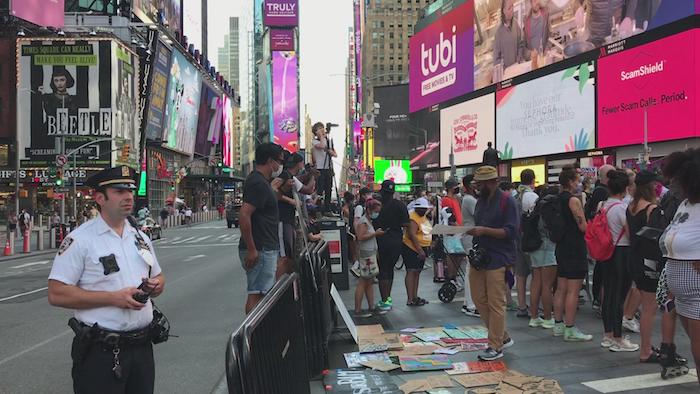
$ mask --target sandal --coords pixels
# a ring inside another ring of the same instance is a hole
[[[406,305],[409,306],[417,306],[416,301],[418,300],[414,300],[412,301],[407,301]]]
[[[423,306],[429,303],[428,301],[419,297],[415,297],[417,298],[414,301],[414,302],[416,305],[417,306]]]
[[[659,363],[660,359],[660,355],[658,352],[652,351],[652,352],[648,358],[643,360],[644,359],[639,358],[640,363]]]

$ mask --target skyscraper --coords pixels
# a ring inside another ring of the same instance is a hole
[[[367,0],[365,7],[366,20],[364,25],[362,53],[363,103],[364,111],[367,112],[373,102],[373,86],[378,86],[398,84],[408,80],[409,40],[414,32],[414,26],[420,15],[422,9],[436,0]]]
[[[231,17],[229,21],[229,35],[228,39],[229,51],[229,60],[228,64],[229,70],[229,76],[227,79],[233,87],[236,92],[239,92],[240,83],[239,68],[239,58],[240,60],[239,47],[240,40],[239,31],[239,17]]]
[[[226,34],[224,38],[224,46],[218,49],[218,56],[217,60],[218,70],[224,77],[227,81],[231,82],[230,69],[229,63],[230,59],[230,55],[229,34]]]

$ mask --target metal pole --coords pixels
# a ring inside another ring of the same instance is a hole
[[[65,223],[65,193],[63,192],[62,191],[63,197],[60,202],[60,211],[61,223]],[[60,140],[60,154],[63,154],[65,151],[64,138],[59,136]],[[66,187],[62,184],[62,188]]]
[[[645,170],[650,161],[650,150],[648,144],[648,112],[646,107],[645,106],[644,115],[644,146],[643,159],[644,161],[643,166],[639,166]]]
[[[78,156],[74,154],[73,157],[73,170],[74,172],[72,181],[73,185],[72,184],[73,192],[73,215],[75,220],[77,221],[77,194],[76,190],[77,176],[77,171],[76,156]]]

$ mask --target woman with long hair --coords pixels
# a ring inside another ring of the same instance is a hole
[[[375,230],[371,221],[377,218],[381,209],[382,205],[380,201],[373,199],[368,199],[365,204],[365,214],[356,220],[355,225],[355,231],[358,244],[358,255],[360,263],[360,273],[355,294],[355,316],[363,318],[371,316],[374,305],[374,293],[373,282],[379,271],[377,260],[377,244],[376,237],[385,234],[382,229]],[[362,312],[362,298],[366,298],[369,306],[367,311]]]
[[[632,276],[628,268],[628,261],[630,240],[626,214],[627,206],[623,201],[626,195],[629,184],[629,176],[623,171],[614,170],[608,173],[608,187],[610,191],[610,195],[607,201],[603,202],[600,214],[605,214],[615,249],[613,255],[603,266],[603,297],[602,314],[605,334],[600,346],[615,352],[631,352],[639,350],[639,346],[631,342],[628,336],[622,337],[623,307],[632,282]]]
[[[641,295],[641,304],[642,310],[640,324],[641,345],[640,350],[640,362],[654,363],[658,362],[659,356],[658,351],[652,347],[652,327],[657,308],[656,301],[656,292],[661,266],[660,250],[658,244],[638,234],[644,227],[652,227],[658,229],[664,229],[668,223],[664,223],[663,213],[657,202],[656,190],[657,176],[650,171],[642,171],[635,177],[632,201],[627,210],[626,215],[629,231],[630,242],[629,265],[635,284]]]

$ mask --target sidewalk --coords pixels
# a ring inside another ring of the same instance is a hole
[[[616,353],[603,349],[599,345],[602,338],[602,321],[596,317],[588,301],[580,308],[576,323],[583,331],[594,335],[593,341],[584,343],[569,343],[551,335],[551,330],[528,327],[528,318],[515,318],[515,312],[506,312],[506,323],[508,331],[515,342],[514,346],[504,351],[504,361],[508,368],[523,373],[557,380],[565,393],[594,393],[599,392],[581,383],[618,378],[626,378],[618,382],[595,382],[602,386],[612,387],[609,392],[623,391],[640,382],[647,384],[670,384],[664,386],[626,391],[632,393],[698,393],[698,384],[695,375],[663,381],[660,377],[660,366],[656,364],[642,364],[638,362],[639,353]],[[397,332],[405,328],[419,328],[440,327],[451,324],[456,326],[483,325],[480,319],[466,316],[460,312],[464,294],[460,292],[450,305],[438,301],[437,292],[441,285],[432,282],[432,267],[422,271],[419,295],[431,303],[422,307],[407,307],[404,283],[405,270],[396,271],[392,293],[393,310],[384,315],[376,315],[370,318],[354,320],[357,325],[381,324],[386,332]],[[343,353],[356,352],[358,348],[346,328],[340,328],[332,337],[329,347],[329,357],[330,369],[347,368]],[[420,379],[430,376],[447,376],[443,371],[423,372],[404,372],[395,369],[390,374],[398,386],[409,380]],[[691,359],[689,339],[678,323],[676,342],[680,353]],[[352,312],[356,279],[351,277],[350,290],[340,292],[347,308]],[[477,352],[461,352],[449,357],[453,362],[476,361]],[[653,343],[657,346],[660,341],[660,318],[657,314],[654,329]],[[322,381],[311,381],[312,393],[324,393]],[[464,388],[457,384],[444,392],[465,393]],[[629,333],[632,342],[639,343],[639,334]],[[677,384],[682,378],[691,383]],[[379,294],[375,284],[375,298]],[[690,372],[694,375],[694,365]]]

